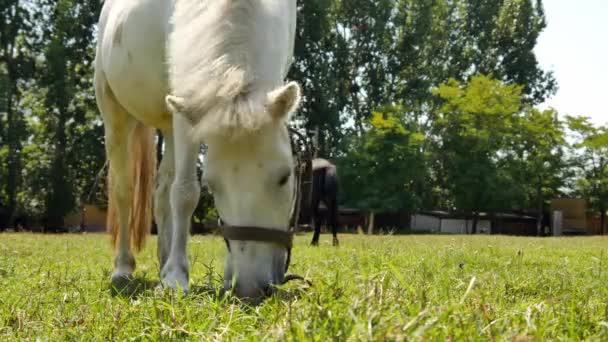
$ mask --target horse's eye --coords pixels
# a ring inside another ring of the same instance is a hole
[[[279,186],[284,186],[287,182],[288,181],[291,174],[292,173],[286,173],[285,175],[280,178],[279,182]]]

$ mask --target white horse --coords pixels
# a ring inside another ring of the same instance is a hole
[[[162,285],[188,291],[189,267],[186,250],[190,220],[199,198],[200,186],[195,172],[200,143],[208,146],[203,179],[212,189],[216,205],[224,223],[235,226],[264,227],[287,231],[294,197],[293,159],[286,123],[300,101],[300,87],[295,83],[283,84],[292,59],[296,20],[296,0],[106,0],[101,13],[95,65],[95,93],[105,127],[106,152],[110,167],[110,181],[108,223],[116,250],[112,283],[130,278],[136,266],[131,248],[140,249],[151,224],[152,209],[158,228],[158,250]],[[242,297],[256,297],[266,286],[283,281],[287,254],[284,247],[273,243],[249,241],[229,241],[230,249],[225,268],[225,285]],[[153,190],[155,164],[154,151],[154,128],[160,129],[165,137],[166,147]]]

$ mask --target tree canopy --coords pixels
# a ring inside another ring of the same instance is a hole
[[[540,68],[533,50],[547,23],[541,0],[350,0],[298,0],[298,22],[293,65],[287,77],[302,84],[305,98],[296,118],[309,132],[318,131],[319,155],[337,161],[342,187],[341,204],[376,211],[414,211],[424,209],[441,209],[471,213],[532,209],[541,215],[551,199],[562,194],[587,198],[596,212],[605,213],[608,204],[607,127],[596,127],[583,117],[564,117],[552,109],[542,110],[535,107],[554,94],[558,86],[551,71]],[[92,80],[96,25],[102,4],[98,1],[66,0],[0,0],[0,221],[0,226],[7,226],[20,214],[58,220],[85,202],[104,163],[103,128],[94,99]],[[206,194],[198,218],[212,212],[212,202]],[[96,191],[95,201],[103,202],[103,191]]]

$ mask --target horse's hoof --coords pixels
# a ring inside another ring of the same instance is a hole
[[[183,270],[179,267],[172,267],[168,263],[163,269],[161,273],[161,282],[164,288],[168,288],[173,290],[178,291],[178,289],[187,294],[189,292],[188,285],[188,272]]]
[[[318,246],[319,244],[318,240],[313,240],[310,245],[313,246]]]
[[[175,291],[180,291],[186,294],[189,292],[187,279],[184,278],[180,279],[176,277],[166,276],[167,277],[163,277],[162,281],[161,281],[163,288],[169,289]]]
[[[339,246],[339,242],[337,238],[334,238],[332,244],[335,248],[336,247]]]

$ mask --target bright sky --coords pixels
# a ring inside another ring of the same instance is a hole
[[[558,83],[559,89],[556,95],[545,103],[543,107],[550,106],[562,114],[590,116],[595,124],[608,124],[608,0],[543,0],[548,24],[546,30],[542,32],[535,50],[541,66],[546,70],[553,70]]]

